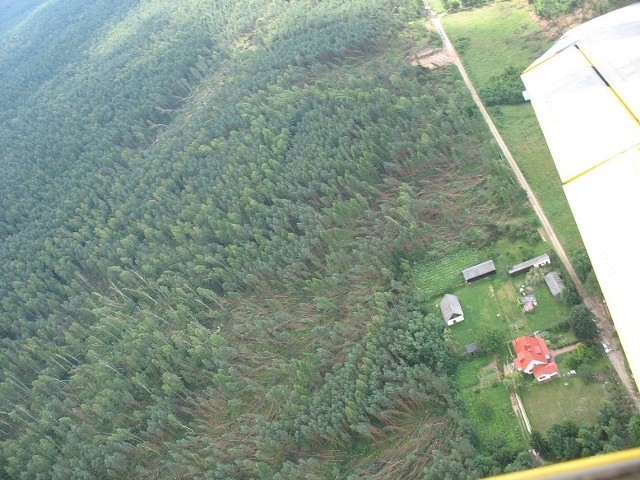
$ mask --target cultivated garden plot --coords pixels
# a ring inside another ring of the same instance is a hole
[[[415,266],[415,278],[417,289],[417,293],[419,301],[427,301],[438,297],[451,290],[457,289],[465,284],[461,275],[461,270],[480,261],[480,253],[472,249],[460,249],[451,252],[444,257],[431,260],[427,260]]]
[[[508,390],[502,383],[501,365],[488,355],[482,355],[461,364],[456,373],[456,382],[469,417],[484,443],[499,437],[506,441],[511,447],[525,447],[526,444],[518,418],[512,408]]]

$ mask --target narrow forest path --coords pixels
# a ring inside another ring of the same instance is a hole
[[[577,275],[564,249],[536,197],[482,102],[458,54],[442,26],[439,15],[435,14],[425,2],[426,18],[432,22],[442,40],[444,48],[449,54],[460,73],[464,82],[505,158],[513,171],[520,186],[524,189],[531,204],[541,224],[545,234],[575,285],[578,292],[597,319],[598,327],[604,341],[614,349],[608,356],[613,366],[635,405],[640,411],[640,397],[636,388],[635,383],[625,365],[625,358],[616,336],[615,328],[606,308],[599,300],[588,296],[583,284]]]

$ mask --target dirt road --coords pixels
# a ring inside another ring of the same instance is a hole
[[[459,71],[473,99],[483,116],[491,132],[514,173],[520,185],[524,189],[533,208],[539,219],[547,239],[553,247],[575,285],[584,302],[596,316],[599,329],[602,335],[603,341],[610,345],[614,350],[608,356],[613,366],[637,408],[640,409],[640,399],[634,382],[625,366],[625,359],[620,346],[615,335],[615,328],[606,309],[602,303],[588,296],[570,261],[556,235],[541,206],[484,106],[462,63],[460,58],[442,26],[439,16],[433,13],[428,6],[425,6],[428,19],[432,21],[443,42],[443,46],[448,52]]]

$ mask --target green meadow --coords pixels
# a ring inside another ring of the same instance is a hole
[[[603,402],[609,398],[613,387],[607,380],[605,362],[600,362],[599,368],[593,373],[579,370],[575,377],[563,377],[541,384],[532,383],[523,388],[521,397],[533,430],[544,432],[551,426],[569,419],[580,426],[590,425],[597,416]]]

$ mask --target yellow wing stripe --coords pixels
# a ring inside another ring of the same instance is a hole
[[[493,480],[576,480],[588,478],[593,479],[605,479],[616,478],[623,474],[640,471],[640,448],[636,448],[618,452],[569,461],[536,468],[519,472],[515,472],[499,476],[487,477]]]

